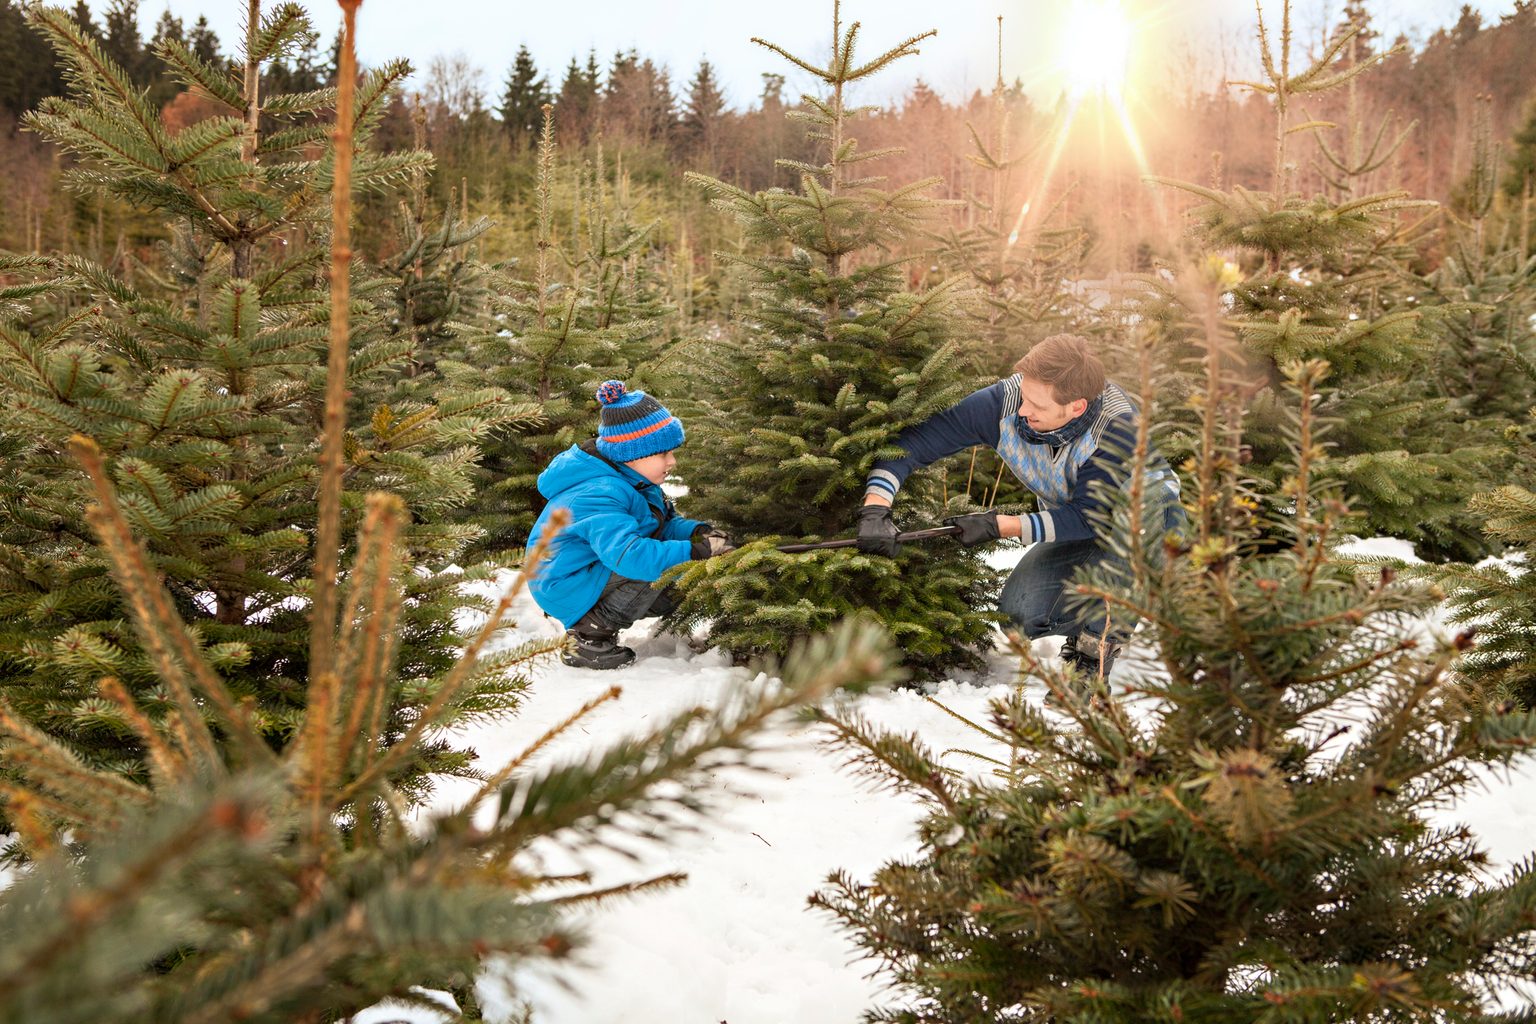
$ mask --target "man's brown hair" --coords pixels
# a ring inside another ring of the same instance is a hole
[[[1072,334],[1059,334],[1045,338],[1029,350],[1013,367],[1015,373],[1051,386],[1053,399],[1060,405],[1067,405],[1078,399],[1091,400],[1101,395],[1107,382],[1102,362],[1092,349],[1092,344],[1087,338]]]

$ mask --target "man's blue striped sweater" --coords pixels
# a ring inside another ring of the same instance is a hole
[[[1085,540],[1096,535],[1094,520],[1106,508],[1105,493],[1121,486],[1129,474],[1129,460],[1135,445],[1137,428],[1136,409],[1121,397],[1119,402],[1105,402],[1097,442],[1080,465],[1071,465],[1067,444],[1058,448],[1031,444],[1019,433],[1014,440],[1027,447],[1040,449],[1041,461],[1058,465],[1061,476],[1057,490],[1069,497],[1063,502],[1052,502],[1043,494],[1040,510],[1023,517],[1025,542]],[[903,459],[878,461],[868,477],[866,492],[893,497],[912,472],[942,458],[981,444],[999,450],[1004,429],[1017,430],[1024,422],[1017,416],[1020,404],[1017,378],[1006,378],[967,397],[954,406],[899,434],[896,444],[908,453]],[[1148,467],[1151,479],[1163,481],[1176,497],[1176,482],[1160,455],[1153,452]],[[1111,385],[1106,394],[1121,392]]]

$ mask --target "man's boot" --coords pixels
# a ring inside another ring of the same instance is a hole
[[[566,633],[567,647],[562,653],[562,663],[572,667],[600,670],[623,668],[635,660],[635,653],[632,649],[618,645],[616,631],[596,630],[587,627],[569,629]]]
[[[1095,680],[1102,676],[1107,680],[1121,645],[1087,632],[1066,639],[1059,653],[1064,664],[1075,667],[1085,679]]]

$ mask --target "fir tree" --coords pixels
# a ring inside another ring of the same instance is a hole
[[[1446,587],[1457,620],[1477,631],[1477,645],[1458,663],[1458,669],[1474,683],[1491,691],[1494,699],[1514,699],[1527,709],[1536,709],[1536,570],[1536,481],[1531,478],[1536,469],[1536,359],[1520,355],[1506,380],[1516,383],[1529,404],[1524,418],[1510,423],[1505,434],[1516,465],[1523,469],[1521,480],[1472,497],[1468,511],[1481,522],[1487,535],[1505,548],[1502,559],[1474,565],[1448,565],[1431,574]]]
[[[0,493],[5,508],[0,581],[0,689],[31,726],[75,743],[89,763],[142,779],[149,766],[97,689],[99,677],[110,673],[156,717],[171,710],[154,672],[154,654],[140,646],[81,511],[87,483],[63,456],[66,438],[80,432],[99,444],[133,527],[144,537],[182,617],[192,622],[197,646],[233,692],[251,703],[256,729],[275,748],[289,742],[303,713],[303,680],[311,667],[308,576],[318,546],[315,437],[323,435],[318,358],[326,334],[325,249],[333,92],[260,94],[261,67],[304,38],[309,25],[295,5],[252,18],[242,68],[214,68],[172,40],[159,51],[181,80],[225,104],[231,113],[170,133],[123,71],[62,10],[42,8],[32,15],[69,67],[74,93],[50,99],[26,123],[80,158],[70,181],[152,210],[177,225],[164,276],[134,286],[79,258],[7,257],[4,267],[28,282],[8,293],[2,321],[0,432],[13,447]],[[462,642],[452,622],[466,602],[460,574],[443,572],[473,533],[449,516],[468,496],[475,441],[515,407],[504,393],[482,388],[443,392],[432,404],[393,406],[372,401],[412,354],[413,339],[392,333],[393,282],[359,266],[350,359],[361,426],[345,440],[347,524],[358,522],[364,487],[388,489],[413,503],[404,544],[421,569],[406,580],[408,596],[395,635],[404,687],[388,710],[387,729],[403,730],[450,667]],[[356,142],[367,141],[389,91],[409,70],[400,62],[365,75],[358,86]],[[362,151],[354,167],[360,189],[385,189],[428,159],[417,151],[384,156]],[[510,708],[522,683],[487,666],[455,709],[464,714]],[[416,760],[394,782],[407,796],[420,794],[430,770],[466,771],[470,754],[434,740],[435,760]]]
[[[1279,482],[1284,459],[1284,406],[1279,397],[1283,363],[1313,357],[1329,359],[1334,373],[1326,415],[1341,424],[1332,440],[1340,457],[1329,464],[1359,496],[1363,531],[1411,539],[1426,556],[1440,558],[1481,551],[1481,541],[1460,521],[1464,496],[1480,488],[1488,463],[1499,455],[1487,436],[1457,418],[1452,405],[1424,388],[1433,339],[1420,311],[1406,301],[1410,240],[1428,204],[1397,190],[1338,199],[1300,195],[1291,187],[1296,171],[1288,149],[1295,133],[1328,127],[1315,121],[1292,124],[1290,110],[1303,98],[1344,85],[1392,54],[1392,50],[1338,72],[1330,70],[1356,31],[1348,28],[1302,71],[1291,71],[1291,15],[1285,4],[1279,43],[1273,50],[1262,17],[1259,32],[1265,79],[1244,85],[1273,99],[1275,110],[1273,190],[1207,187],[1161,179],[1205,200],[1194,212],[1196,245],[1201,251],[1237,254],[1242,275],[1230,292],[1238,339],[1250,357],[1252,402],[1243,413],[1253,464],[1273,485]]]
[[[481,330],[491,319],[490,269],[474,256],[473,245],[492,225],[487,217],[465,222],[452,207],[439,218],[428,218],[421,209],[413,210],[403,216],[402,249],[380,268],[396,274],[394,331],[412,341],[415,370],[433,367],[440,352],[451,348],[451,339],[467,327]]]
[[[1490,548],[1505,547],[1506,553],[1529,552],[1534,537],[1521,513],[1536,478],[1528,434],[1516,426],[1536,403],[1536,344],[1526,328],[1536,311],[1536,258],[1529,255],[1528,200],[1522,197],[1516,209],[1500,186],[1498,148],[1492,140],[1490,97],[1481,96],[1474,119],[1471,169],[1445,211],[1440,237],[1440,264],[1416,278],[1414,295],[1436,340],[1436,364],[1426,380],[1460,420],[1501,441],[1502,457],[1484,459],[1484,481],[1504,480],[1505,486],[1472,496],[1457,524],[1471,536],[1481,536]],[[1459,619],[1488,631],[1483,641],[1458,664],[1462,672],[1530,708],[1536,700],[1536,676],[1533,671],[1529,596],[1506,562],[1475,566],[1454,563],[1424,574],[1447,585]]]
[[[161,16],[151,37],[149,50],[151,55],[165,44],[185,44],[186,35],[183,24],[167,10]],[[155,70],[150,95],[151,103],[157,107],[162,107],[172,99],[179,90],[179,85],[167,71],[161,61],[151,58]]]
[[[1336,35],[1352,28],[1356,31],[1350,47],[1350,58],[1347,66],[1352,66],[1362,59],[1370,59],[1377,51],[1380,34],[1372,25],[1370,13],[1364,0],[1345,0],[1341,14],[1340,24],[1334,29]]]
[[[1417,121],[1393,132],[1396,120],[1392,111],[1386,111],[1374,133],[1368,133],[1360,96],[1361,78],[1352,69],[1376,64],[1404,52],[1406,48],[1401,42],[1379,58],[1376,52],[1378,34],[1370,26],[1370,18],[1362,0],[1347,0],[1343,23],[1337,31],[1348,36],[1348,45],[1341,49],[1334,69],[1336,74],[1348,75],[1344,85],[1347,97],[1344,115],[1347,134],[1346,144],[1336,147],[1329,142],[1326,130],[1318,131],[1315,136],[1322,161],[1312,161],[1322,178],[1346,200],[1355,195],[1381,191],[1371,186],[1376,175],[1392,168],[1394,159],[1417,127]]]
[[[224,60],[216,33],[212,30],[205,15],[200,15],[188,34],[187,48],[192,54],[204,63],[212,67],[219,67]]]
[[[967,193],[961,223],[948,227],[939,258],[962,272],[975,288],[974,298],[963,307],[968,321],[966,356],[979,374],[1003,374],[1035,342],[1072,326],[1071,296],[1061,281],[1079,277],[1087,240],[1081,229],[1053,226],[1048,196],[1039,194],[1039,169],[1030,162],[1041,151],[1040,139],[1026,141],[1023,136],[1031,127],[1009,95],[1002,76],[1002,20],[1000,16],[997,73],[982,127],[967,122],[972,148],[966,159],[982,170],[979,187]]]
[[[543,106],[551,102],[547,80],[539,73],[532,56],[526,45],[520,45],[512,67],[508,73],[500,105],[497,111],[516,152],[522,152],[535,146],[540,126]]]
[[[689,512],[749,542],[737,556],[694,564],[678,578],[686,597],[679,624],[711,620],[709,642],[740,654],[782,650],[794,637],[814,633],[847,614],[868,609],[892,630],[911,669],[928,677],[975,662],[992,635],[984,612],[993,576],[975,556],[955,546],[909,547],[898,562],[843,549],[796,555],[774,552],[772,538],[824,537],[846,532],[861,499],[866,473],[877,458],[893,456],[899,430],[949,406],[968,392],[947,333],[954,288],[905,294],[900,260],[890,253],[911,239],[937,204],[925,196],[936,180],[921,180],[888,191],[864,167],[893,150],[859,152],[852,124],[865,110],[847,105],[846,90],[915,50],[930,33],[914,37],[861,65],[853,62],[858,23],[845,27],[833,2],[834,53],[824,67],[793,56],[771,43],[759,42],[817,77],[829,90],[802,114],[812,138],[824,145],[824,163],[787,162],[800,176],[799,190],[751,193],[713,178],[689,176],[742,225],[752,251],[722,257],[745,267],[757,285],[741,336],[722,345],[718,367],[699,371],[708,401],[684,412],[691,440],[678,454],[691,489]],[[909,487],[902,510],[930,523],[944,511],[932,479]]]
[[[1536,389],[1523,369],[1536,360],[1536,340],[1528,329],[1536,309],[1536,256],[1530,255],[1528,206],[1524,199],[1512,202],[1500,187],[1498,149],[1492,139],[1490,97],[1480,97],[1474,122],[1471,167],[1450,208],[1445,211],[1438,240],[1439,263],[1429,272],[1414,276],[1410,301],[1418,303],[1436,340],[1435,362],[1429,377],[1432,388],[1464,422],[1480,422],[1483,432],[1498,437],[1510,421],[1520,421],[1536,401]],[[1521,464],[1504,459],[1490,463],[1490,469],[1507,473]]]
[[[400,204],[401,250],[385,261],[380,269],[392,276],[395,312],[391,325],[392,333],[411,342],[412,363],[407,374],[416,390],[435,387],[440,383],[432,372],[440,356],[453,356],[456,338],[464,331],[486,331],[492,323],[492,268],[480,261],[476,244],[493,225],[488,217],[470,219],[463,197],[451,197],[440,217],[432,215],[428,171],[417,167],[412,173],[409,194]],[[425,111],[418,108],[415,119],[417,149],[426,148]]]
[[[594,51],[590,52],[584,69],[573,56],[554,100],[555,111],[564,130],[579,144],[586,141],[596,129],[600,109],[600,75]]]
[[[834,915],[897,990],[892,1006],[866,1019],[914,1024],[1189,1021],[1252,1022],[1484,1022],[1508,1018],[1488,1010],[1494,995],[1525,974],[1536,919],[1536,873],[1527,859],[1496,880],[1469,829],[1440,823],[1445,805],[1473,787],[1486,764],[1508,765],[1536,742],[1536,717],[1492,702],[1449,670],[1468,638],[1432,640],[1412,620],[1434,606],[1427,590],[1334,560],[1329,551],[1345,502],[1328,480],[1319,386],[1328,369],[1322,360],[1287,364],[1291,451],[1282,497],[1240,470],[1241,434],[1231,426],[1244,398],[1215,286],[1186,302],[1203,323],[1206,364],[1190,545],[1147,551],[1134,528],[1119,533],[1132,577],[1088,582],[1087,593],[1149,623],[1158,663],[1122,695],[1037,661],[1021,646],[1025,672],[1044,683],[1043,707],[1027,686],[993,703],[969,753],[993,770],[983,775],[946,764],[916,737],[885,734],[847,713],[825,716],[856,763],[928,803],[918,856],[879,867],[867,884],[836,874],[811,902]],[[1152,399],[1150,352],[1143,364],[1144,402]],[[1139,466],[1123,514],[1138,510]]]
[[[1505,193],[1513,198],[1529,198],[1536,190],[1536,102],[1529,104],[1526,121],[1513,137],[1514,146],[1508,158],[1510,172],[1504,179],[1503,186]]]
[[[726,106],[724,96],[709,60],[702,60],[689,84],[678,129],[678,139],[685,153],[712,171],[718,166],[721,134]]]
[[[671,89],[669,73],[663,68],[659,68],[648,58],[641,59],[635,49],[615,53],[609,72],[601,104],[601,123],[604,134],[638,144],[666,140],[672,127],[675,102]]]
[[[95,25],[87,0],[77,0],[71,10],[71,19],[83,35],[100,40],[101,36],[99,28]]]
[[[142,86],[147,84],[151,75],[152,56],[144,47],[138,28],[138,0],[111,0],[104,16],[101,44],[104,55],[118,65],[135,85]]]
[[[413,822],[391,782],[410,763],[431,757],[430,733],[452,723],[453,709],[484,670],[477,664],[524,581],[505,594],[403,733],[391,736],[385,711],[409,680],[396,672],[396,629],[409,598],[400,581],[412,574],[403,553],[406,510],[397,495],[371,493],[340,604],[337,595],[348,346],[348,276],[333,277],[325,398],[324,461],[315,577],[315,653],[292,743],[274,754],[249,707],[226,685],[160,581],[152,552],[135,539],[125,501],[97,444],[77,435],[70,448],[89,478],[94,503],[88,513],[143,648],[150,652],[172,713],[155,717],[113,677],[102,680],[103,701],[144,752],[148,773],[136,782],[86,765],[75,751],[31,726],[0,701],[0,742],[22,779],[0,789],[31,863],[0,895],[0,1021],[50,1024],[77,1021],[341,1021],[383,999],[442,1012],[442,1003],[417,986],[449,987],[459,1019],[480,1019],[472,982],[488,953],[515,959],[564,956],[577,940],[563,920],[567,906],[680,882],[675,873],[598,891],[568,892],[572,877],[549,878],[526,853],[537,842],[593,846],[625,833],[661,838],[699,810],[717,769],[745,761],[756,730],[789,705],[823,697],[835,686],[888,678],[888,660],[868,626],[855,625],[805,650],[783,668],[784,684],[744,693],[721,714],[688,709],[649,731],[576,762],[528,769],[528,757],[619,691],[592,701],[486,779],[458,810]],[[346,5],[338,98],[332,265],[348,263],[355,69],[353,4]],[[539,654],[535,643],[495,658],[505,667]]]
[[[555,226],[557,176],[555,110],[546,105],[538,152],[536,252],[528,278],[504,271],[495,284],[492,329],[466,335],[456,365],[443,367],[445,373],[468,380],[481,380],[539,408],[538,422],[523,430],[501,432],[487,444],[469,517],[486,532],[474,550],[495,557],[516,557],[543,503],[536,479],[557,453],[595,434],[596,419],[595,390],[606,379],[630,377],[662,329],[665,307],[635,281],[635,262],[650,236],[650,225],[637,226],[609,197],[601,162],[579,171],[571,237],[561,242]]]
[[[175,17],[168,10],[163,12],[157,23],[151,38],[151,49],[157,48],[164,42],[185,43],[186,34],[181,19]]]
[[[63,79],[50,48],[42,37],[27,25],[24,8],[14,0],[0,0],[0,109],[10,115],[19,116],[36,105],[44,97],[62,92]]]

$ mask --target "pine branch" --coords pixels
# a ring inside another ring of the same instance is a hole
[[[110,558],[115,577],[129,598],[136,628],[155,661],[163,680],[170,686],[199,753],[200,768],[216,772],[221,760],[189,685],[189,678],[216,707],[242,758],[255,765],[271,761],[271,751],[256,732],[246,711],[238,707],[227,689],[190,642],[185,625],[149,565],[144,550],[131,535],[113,487],[107,477],[99,448],[89,439],[76,435],[70,442],[71,452],[91,479],[98,503],[89,512],[90,520]]]

